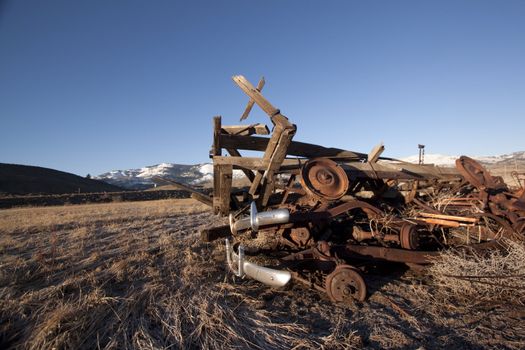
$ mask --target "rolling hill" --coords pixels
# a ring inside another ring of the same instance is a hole
[[[0,163],[0,194],[9,195],[46,194],[61,194],[81,192],[81,193],[92,192],[109,192],[122,191],[122,188],[94,179],[89,179],[69,173],[47,168],[32,166]]]

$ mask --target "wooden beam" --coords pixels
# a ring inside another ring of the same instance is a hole
[[[231,198],[230,198],[232,183],[232,166],[225,164],[220,165],[214,164],[214,192],[213,203],[214,213],[219,213],[222,215],[228,215],[230,211],[230,204]]]
[[[212,206],[212,199],[208,196],[188,186],[175,181],[170,179],[162,178],[158,176],[156,176],[151,179],[155,182],[167,183],[172,185],[178,189],[190,192],[191,193],[191,197],[207,205]]]
[[[376,163],[380,156],[383,152],[385,149],[384,145],[381,143],[374,147],[368,155],[367,160],[370,163]]]
[[[211,198],[202,194],[198,193],[191,193],[190,197],[208,206],[213,207],[213,202]]]
[[[254,173],[250,170],[245,169],[241,169],[250,182],[254,182],[253,181],[255,177]],[[226,150],[228,151],[230,155],[234,157],[238,157],[242,158],[242,157],[239,151],[235,149],[231,149],[227,148]]]
[[[237,135],[248,136],[255,134],[262,135],[269,135],[270,131],[266,125],[261,123],[257,123],[259,124],[244,125],[222,126],[222,131],[227,134],[233,135]]]
[[[461,176],[456,168],[448,167],[440,167],[432,165],[426,164],[422,164],[422,165],[403,162],[380,162],[383,166],[388,167],[394,170],[409,173],[414,173],[424,175],[428,177],[441,178],[458,178]]]
[[[273,193],[275,185],[275,172],[279,170],[286,156],[286,152],[291,141],[295,133],[295,129],[285,129],[282,133],[278,143],[270,159],[264,174],[260,193],[261,193],[260,199],[259,199],[262,206],[265,207],[268,203],[271,194]]]
[[[480,220],[478,218],[464,217],[458,216],[454,216],[442,214],[438,214],[421,212],[418,215],[429,218],[444,219],[442,220],[458,221],[463,222],[476,223]]]
[[[245,110],[240,119],[240,121],[241,121],[247,118],[249,114],[252,109],[255,102],[254,100],[250,98],[250,99]],[[259,82],[256,89],[257,89],[257,91],[261,92],[265,84],[265,80],[264,77],[262,77]]]
[[[278,125],[279,124],[286,128],[287,127],[291,127],[292,125],[285,116],[281,115],[279,109],[275,108],[243,75],[233,76],[232,78],[235,83],[260,107],[263,111],[269,115],[274,125]]]
[[[279,112],[279,110],[273,106],[270,102],[266,100],[258,90],[242,75],[232,77],[233,81],[249,96],[251,100],[258,104],[261,109],[271,117]]]
[[[336,148],[327,148],[322,146],[300,142],[292,141],[289,146],[286,153],[289,155],[308,158],[325,157],[331,158],[362,159],[367,159],[367,154],[355,152]],[[270,139],[265,137],[230,135],[222,134],[220,137],[220,144],[225,148],[233,148],[243,150],[260,151],[264,152],[267,148]]]
[[[213,143],[212,148],[210,152],[210,157],[216,156],[220,156],[221,154],[221,142],[220,138],[221,132],[221,116],[215,116],[213,119]]]
[[[350,162],[339,162],[350,178],[376,178],[376,173],[379,178],[384,179],[415,180],[449,178],[448,172],[442,175],[438,172],[430,172],[424,167],[416,168],[419,166],[415,164],[411,171],[403,170],[398,170],[380,162],[373,165],[373,167],[369,164],[356,161]],[[224,157],[218,156],[213,158],[214,164],[229,164],[236,168],[242,168],[260,171],[267,170],[262,158],[252,157]],[[294,169],[300,169],[307,160],[291,159],[284,159],[282,162],[278,171],[288,171]]]
[[[280,125],[276,125],[274,129],[271,137],[268,141],[262,161],[263,168],[262,170],[266,171],[270,163],[270,159],[274,153],[282,134],[285,129]],[[250,188],[249,193],[253,196],[255,196],[261,183],[263,180],[263,174],[259,172],[255,177]]]

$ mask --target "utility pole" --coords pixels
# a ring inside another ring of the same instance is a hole
[[[425,145],[419,144],[418,143],[419,155],[419,163],[420,165],[424,163],[424,151]]]

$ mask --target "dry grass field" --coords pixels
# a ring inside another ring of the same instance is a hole
[[[202,348],[271,349],[419,348],[423,349],[460,348],[523,348],[525,341],[525,314],[523,288],[523,245],[510,247],[511,253],[471,263],[457,252],[448,253],[449,264],[436,264],[431,270],[435,276],[419,275],[398,266],[379,266],[364,277],[369,285],[369,298],[365,303],[347,306],[333,305],[322,295],[294,283],[281,290],[268,288],[254,281],[234,279],[226,270],[221,242],[202,244],[198,238],[198,229],[217,220],[205,207],[189,199],[0,210],[0,348],[33,349],[182,349]],[[488,269],[490,273],[511,273],[513,279],[498,280],[497,293],[487,291],[486,284],[454,279],[448,276],[460,272],[478,273]]]

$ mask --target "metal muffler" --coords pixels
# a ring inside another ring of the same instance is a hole
[[[229,267],[235,275],[242,278],[243,277],[248,276],[258,281],[273,287],[281,287],[286,285],[291,279],[291,273],[288,271],[272,269],[255,264],[245,260],[244,249],[242,245],[239,246],[238,255],[234,252],[233,248],[228,239],[225,240],[226,246],[226,256]]]
[[[245,230],[251,228],[255,232],[257,232],[260,226],[280,224],[288,223],[290,219],[290,214],[288,209],[279,209],[258,213],[257,208],[255,202],[252,202],[250,206],[250,216],[239,220],[234,222],[233,214],[230,214],[229,219],[230,226],[231,232],[235,235],[239,231]]]

